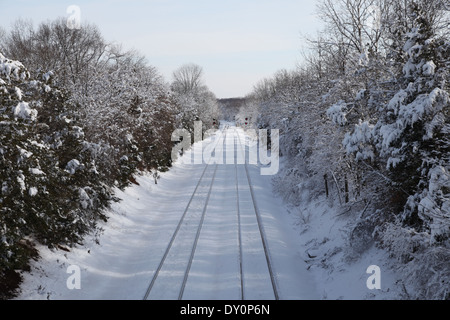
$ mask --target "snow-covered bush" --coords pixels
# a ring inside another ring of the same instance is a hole
[[[448,28],[448,16],[442,16],[442,2],[433,0],[396,2],[380,1],[380,29],[368,30],[363,16],[373,1],[351,1],[321,1],[319,9],[328,28],[318,38],[310,41],[314,50],[305,65],[292,72],[280,71],[271,78],[263,80],[255,86],[253,94],[260,114],[257,125],[263,128],[279,128],[283,167],[274,179],[274,187],[292,204],[297,205],[318,196],[327,197],[331,206],[339,206],[347,215],[360,217],[348,224],[348,245],[356,255],[361,254],[374,243],[385,249],[406,265],[401,269],[410,285],[415,280],[414,293],[405,294],[405,298],[449,298],[444,288],[449,282],[448,248],[450,235],[449,203],[450,199],[450,134],[450,86],[450,46]],[[431,263],[437,272],[432,275],[421,270],[427,268],[426,254],[434,254]]]
[[[10,32],[0,40],[5,51],[11,56],[26,63],[31,74],[37,79],[44,81],[47,85],[43,90],[49,90],[51,84],[65,90],[65,94],[71,103],[76,107],[71,118],[66,121],[78,121],[89,144],[86,148],[90,151],[95,160],[96,169],[100,177],[111,185],[117,182],[117,186],[124,187],[129,183],[136,170],[148,170],[157,171],[166,170],[171,163],[171,135],[176,125],[177,117],[182,117],[183,113],[179,108],[175,99],[168,86],[155,68],[149,65],[141,55],[134,51],[124,51],[119,44],[112,44],[105,41],[95,25],[85,23],[78,29],[67,28],[64,18],[41,23],[36,29],[31,23],[21,20],[17,21]],[[19,105],[16,111],[19,116],[26,116],[28,110],[25,105]],[[124,156],[129,160],[123,162]]]
[[[0,39],[2,50],[18,61],[0,57],[0,274],[22,268],[27,262],[32,250],[20,244],[26,239],[31,243],[38,241],[49,246],[68,245],[82,241],[83,235],[96,229],[97,220],[105,218],[102,209],[114,200],[113,187],[123,188],[135,180],[132,176],[141,171],[151,171],[155,177],[171,165],[172,133],[184,115],[177,98],[155,68],[148,65],[143,57],[135,52],[124,52],[119,46],[106,43],[95,26],[86,24],[79,29],[68,29],[63,19],[43,23],[36,29],[29,23],[20,21]],[[214,115],[215,97],[201,86],[195,101],[199,114],[208,117]]]
[[[415,25],[405,36],[406,42],[403,49],[406,54],[406,60],[397,79],[400,89],[388,100],[378,106],[378,118],[372,118],[370,122],[360,120],[352,132],[347,134],[343,142],[348,153],[355,155],[356,159],[377,161],[385,164],[384,170],[391,178],[397,188],[401,189],[408,198],[403,214],[404,221],[420,229],[424,227],[430,231],[431,241],[447,239],[450,235],[450,222],[448,218],[449,196],[448,184],[450,164],[448,158],[449,147],[445,132],[448,132],[449,122],[450,94],[446,83],[448,79],[448,63],[442,57],[449,52],[449,43],[435,38],[422,8],[416,4],[411,9]]]
[[[450,272],[444,261],[449,257],[450,219],[449,211],[450,205],[450,158],[449,132],[450,122],[449,62],[450,44],[449,39],[437,33],[433,23],[438,19],[430,13],[429,6],[433,1],[420,3],[413,1],[407,8],[410,30],[400,34],[399,40],[394,43],[404,54],[395,53],[391,56],[404,57],[394,63],[392,69],[395,78],[383,77],[376,79],[375,86],[364,93],[370,101],[377,101],[370,114],[365,114],[364,109],[354,109],[360,118],[352,130],[348,131],[343,142],[348,153],[369,167],[376,168],[379,175],[385,177],[385,186],[393,194],[388,200],[384,210],[395,215],[391,218],[377,221],[375,234],[379,241],[379,245],[385,248],[405,266],[399,267],[405,275],[405,282],[413,283],[414,292],[407,293],[407,298],[448,298],[448,291],[443,289],[450,281]],[[387,82],[393,84],[397,90],[389,90],[383,89]],[[433,272],[422,271],[433,267]],[[432,259],[426,261],[428,255],[432,255]],[[399,45],[402,39],[405,45]]]
[[[90,89],[87,95],[77,87],[72,88],[71,101],[79,105],[82,114],[80,121],[86,129],[86,139],[96,146],[93,150],[97,157],[98,172],[112,184],[117,180],[120,187],[126,186],[130,181],[132,175],[138,170],[161,171],[167,169],[171,163],[171,134],[175,127],[178,109],[173,97],[168,92],[169,90],[155,68],[147,65],[141,57],[132,52],[125,52],[119,57],[109,62],[106,68],[98,72],[96,78],[92,78],[89,82]]]
[[[93,159],[86,151],[87,143],[84,139],[82,128],[78,127],[74,118],[77,109],[68,102],[63,92],[42,81],[30,77],[28,72],[21,63],[7,59],[0,54],[0,120],[0,175],[1,179],[0,202],[0,278],[8,270],[20,269],[25,267],[32,251],[20,244],[27,239],[32,242],[37,241],[52,247],[62,244],[70,245],[81,240],[84,234],[95,227],[97,220],[104,217],[100,210],[110,202],[112,195],[111,190],[98,177],[93,166]],[[90,207],[84,206],[87,194],[79,193],[80,188],[89,189]]]

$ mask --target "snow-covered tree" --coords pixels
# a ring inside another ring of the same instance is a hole
[[[405,54],[406,59],[396,80],[400,88],[388,101],[374,108],[378,113],[376,118],[356,124],[354,131],[345,138],[344,143],[348,151],[355,154],[357,159],[370,159],[384,162],[396,187],[402,190],[404,197],[409,196],[403,214],[403,221],[415,226],[420,229],[425,226],[430,229],[433,241],[448,238],[450,223],[448,214],[449,202],[448,184],[449,172],[447,131],[449,124],[449,93],[448,88],[449,68],[448,64],[449,44],[448,39],[439,38],[426,10],[429,6],[413,2],[409,10],[413,28],[405,35],[406,39],[402,49]],[[370,98],[374,100],[374,96],[369,94]]]
[[[95,71],[102,67],[112,54],[96,26],[91,24],[84,24],[81,28],[75,29],[68,28],[64,17],[51,21],[43,22],[35,29],[31,21],[20,19],[15,22],[10,32],[4,37],[1,45],[4,54],[18,60],[27,65],[32,76],[36,77],[43,73],[54,71],[54,83],[60,87],[76,86],[86,92],[90,89],[88,83],[91,78],[96,76]]]
[[[35,31],[30,24],[21,24],[1,38],[1,47],[15,58],[22,57],[25,63],[0,56],[0,279],[7,273],[25,267],[33,251],[24,241],[34,243],[38,241],[49,246],[70,245],[80,242],[87,232],[95,231],[98,220],[105,218],[103,209],[114,200],[113,187],[124,187],[134,180],[133,175],[140,171],[149,171],[157,178],[158,172],[166,170],[171,165],[172,133],[175,128],[178,105],[164,81],[155,68],[148,65],[142,57],[134,52],[125,52],[117,45],[106,46],[96,28],[88,25],[78,30],[70,30],[59,20],[43,24]]]
[[[153,170],[156,176],[158,170],[165,170],[171,163],[170,150],[171,144],[170,137],[175,125],[175,116],[180,113],[175,100],[171,95],[168,87],[156,69],[148,64],[142,56],[133,51],[124,51],[119,44],[110,44],[106,43],[95,25],[85,23],[78,29],[68,29],[63,18],[53,21],[42,23],[34,30],[32,23],[19,20],[12,29],[10,33],[3,37],[2,44],[6,51],[16,59],[23,60],[29,67],[31,74],[40,77],[51,78],[52,83],[66,90],[70,102],[76,106],[77,118],[84,129],[86,138],[91,144],[91,152],[96,161],[98,172],[111,185],[117,181],[120,186],[128,185],[135,170]]]
[[[349,251],[359,254],[374,242],[398,259],[406,280],[415,290],[413,297],[448,297],[449,270],[448,259],[450,181],[449,176],[449,56],[448,12],[444,16],[445,2],[438,0],[413,1],[369,0],[342,1],[338,0],[321,0],[320,15],[325,21],[326,28],[317,39],[308,39],[312,49],[305,62],[292,72],[281,70],[271,78],[264,79],[256,85],[251,96],[259,114],[257,127],[280,129],[280,150],[285,165],[274,179],[274,186],[289,202],[297,205],[306,200],[304,195],[328,197],[330,204],[342,206],[349,215],[356,218],[348,223]],[[378,24],[367,23],[373,9],[379,15]]]
[[[44,80],[32,78],[22,63],[8,59],[0,54],[0,174],[1,178],[0,201],[0,277],[7,270],[21,269],[26,265],[32,251],[21,243],[28,239],[32,242],[37,241],[52,247],[63,244],[70,245],[80,241],[86,232],[94,230],[98,219],[105,219],[101,209],[108,205],[112,198],[111,189],[98,177],[94,160],[88,151],[89,143],[85,141],[83,129],[77,125],[75,106],[69,103],[65,94]]]
[[[220,116],[220,109],[215,95],[209,90],[207,86],[203,84],[203,70],[199,65],[192,64],[183,65],[173,72],[173,77],[171,85],[171,89],[176,100],[180,108],[180,113],[177,119],[178,125],[190,131],[193,138],[194,121],[202,121],[203,125],[203,132],[215,126],[214,123],[218,123]]]
[[[74,88],[71,100],[79,104],[79,108],[83,115],[81,120],[86,128],[86,135],[88,140],[94,143],[102,150],[98,155],[102,164],[101,172],[107,176],[113,184],[115,179],[119,180],[120,185],[127,184],[130,175],[124,172],[133,173],[136,169],[145,170],[165,170],[170,164],[171,133],[175,127],[175,117],[178,111],[175,100],[168,93],[168,88],[155,68],[148,66],[142,57],[133,52],[122,52],[118,57],[110,61],[104,69],[98,72],[96,77],[89,81],[90,90],[89,94],[85,96],[84,91]],[[117,164],[120,164],[120,178],[115,176]]]

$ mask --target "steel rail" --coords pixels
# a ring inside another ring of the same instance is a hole
[[[206,172],[210,164],[207,163],[196,185],[196,186],[184,211],[171,238],[162,258],[159,264],[145,293],[143,300],[147,300],[159,274],[159,273],[162,268],[171,249],[181,227],[192,202],[203,179]],[[219,140],[226,128],[222,130],[219,136]],[[215,172],[217,168],[217,163],[214,172],[215,177]],[[215,146],[215,148],[218,144],[218,141]],[[210,188],[211,190],[212,182]]]
[[[188,263],[180,290],[178,300],[182,300],[185,288],[187,282],[194,257],[198,242],[203,225],[204,220],[206,215],[206,212],[211,194],[218,166],[217,162],[215,165],[214,171],[209,189],[202,213],[201,219],[198,227],[194,242],[192,247],[191,252]],[[223,132],[224,134],[223,143],[225,143],[228,126],[226,126]],[[218,143],[214,146],[217,147]]]
[[[239,192],[238,173],[237,159],[238,155],[236,153],[235,166],[235,172],[236,192],[236,196],[237,194],[236,201],[237,212],[238,226],[238,237],[239,255],[240,283],[241,289],[240,294],[241,292],[241,300],[245,300],[244,289],[243,263],[242,240],[242,234],[241,219],[239,202],[240,202]],[[237,140],[235,134],[233,144],[238,141]],[[237,149],[236,152],[238,152]]]
[[[276,279],[273,268],[271,260],[270,253],[266,236],[259,208],[257,204],[251,180],[250,175],[248,170],[247,161],[244,161],[245,170],[252,200],[253,205],[255,212],[256,217],[258,226],[264,251],[267,265],[269,273],[273,291],[275,299],[279,301],[279,295],[277,287]],[[240,137],[238,132],[238,139],[242,150],[245,150]]]

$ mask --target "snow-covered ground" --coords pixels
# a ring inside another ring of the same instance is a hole
[[[274,286],[280,299],[393,299],[397,298],[396,277],[384,262],[388,260],[383,252],[373,248],[353,260],[344,255],[345,239],[339,230],[345,227],[345,220],[330,219],[330,208],[326,202],[305,203],[302,208],[288,208],[271,190],[271,176],[262,176],[257,165],[248,165],[249,180],[244,165],[227,163],[218,165],[194,164],[186,160],[190,153],[185,153],[169,171],[162,174],[156,185],[150,173],[137,177],[138,185],[133,185],[115,195],[123,200],[113,204],[108,213],[109,221],[101,225],[104,230],[100,237],[88,237],[84,245],[71,248],[69,252],[62,250],[51,250],[43,246],[39,247],[40,259],[32,264],[31,272],[23,274],[24,279],[18,299],[150,299],[178,299],[184,279],[183,299],[255,299],[274,299]],[[215,136],[203,142],[203,147],[216,143],[220,146],[224,136],[227,145],[239,146],[238,141],[245,141],[245,131],[225,123],[223,136],[218,130]],[[366,282],[371,275],[365,272],[370,265],[378,265],[381,271],[381,289],[368,289]],[[259,209],[265,240],[260,235],[253,200]],[[270,280],[268,260],[274,274],[274,281]],[[268,258],[264,254],[263,240],[267,243]],[[195,243],[196,247],[190,266],[191,249]],[[79,280],[80,288],[72,288]],[[252,198],[249,179],[254,193]],[[185,212],[185,218],[179,223]]]
[[[348,230],[353,218],[339,216],[339,209],[330,207],[326,199],[320,199],[295,208],[288,208],[289,215],[294,218],[293,222],[298,226],[297,243],[301,246],[308,269],[313,275],[316,288],[320,295],[320,299],[339,300],[393,300],[402,299],[402,289],[399,284],[400,276],[394,270],[393,259],[389,257],[387,252],[372,245],[362,253],[356,253],[349,247]],[[373,284],[373,271],[367,270],[371,266],[379,267],[379,276],[380,289],[369,289],[367,281]]]

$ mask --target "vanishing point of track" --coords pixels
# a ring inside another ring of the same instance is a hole
[[[201,233],[204,221],[207,216],[207,211],[212,189],[215,181],[218,163],[211,164],[207,163],[193,191],[191,196],[157,267],[153,274],[152,278],[143,298],[145,300],[149,299],[152,290],[156,290],[155,285],[162,269],[167,262],[170,252],[173,250],[175,241],[187,218],[191,215],[195,215],[192,205],[195,200],[201,201],[204,204],[197,224],[194,238],[190,247],[189,257],[184,264],[183,277],[179,285],[178,300],[182,299],[193,261]],[[239,263],[240,297],[243,301],[245,298],[245,273],[244,262],[246,255],[245,250],[243,250],[241,221],[240,194],[241,189],[238,180],[238,170],[244,166],[246,179],[248,183],[253,209],[256,216],[257,225],[263,249],[274,297],[278,301],[279,295],[274,272],[271,261],[267,238],[264,229],[260,212],[258,208],[247,164],[240,165],[234,160],[234,166],[236,199],[236,203],[239,255],[238,259]],[[216,137],[215,146],[222,141],[225,143],[225,138],[229,127],[225,127]],[[233,136],[234,141],[239,145],[237,152],[242,152],[245,160],[245,146],[242,142],[238,133],[237,138]],[[200,193],[200,189],[205,189],[206,192]],[[210,183],[205,185],[208,181],[210,178]]]

